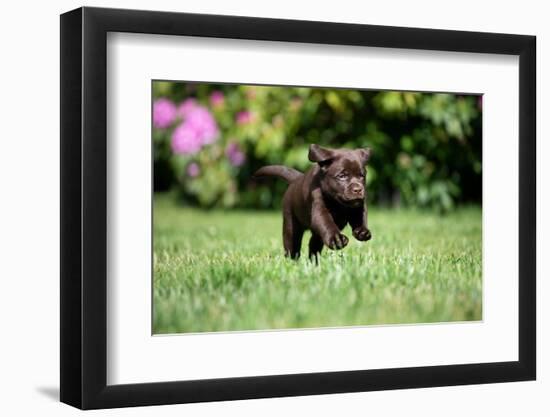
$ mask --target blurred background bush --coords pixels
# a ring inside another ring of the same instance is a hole
[[[277,180],[259,182],[252,180],[252,174],[263,165],[282,164],[306,171],[311,165],[307,157],[309,144],[314,143],[329,147],[369,147],[374,151],[368,167],[367,184],[369,202],[380,205],[431,208],[445,213],[462,203],[481,203],[482,181],[481,96],[408,92],[209,84],[154,81],[153,87],[154,190],[159,191],[176,190],[179,197],[188,204],[203,207],[273,208],[280,206],[286,184]]]

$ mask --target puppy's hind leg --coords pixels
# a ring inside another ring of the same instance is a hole
[[[317,235],[313,233],[312,233],[311,237],[309,241],[309,257],[311,261],[315,261],[316,264],[318,264],[318,256],[321,252],[323,248],[323,242],[321,238]]]
[[[298,259],[300,255],[301,246],[304,230],[300,225],[293,217],[291,213],[284,212],[283,217],[283,241],[285,252],[285,256],[289,257],[292,259]]]

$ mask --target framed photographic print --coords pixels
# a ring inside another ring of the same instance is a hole
[[[535,239],[535,37],[529,36],[242,17],[92,8],[81,8],[61,15],[61,401],[85,409],[531,380],[536,376]]]

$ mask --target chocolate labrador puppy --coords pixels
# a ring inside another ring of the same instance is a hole
[[[309,256],[316,259],[324,245],[335,250],[344,248],[348,243],[348,238],[340,232],[349,222],[354,237],[360,241],[368,241],[372,237],[367,225],[367,208],[365,202],[366,193],[365,188],[366,165],[371,153],[370,149],[358,149],[354,150],[325,148],[312,144],[309,149],[308,159],[316,164],[305,173],[280,165],[265,166],[254,173],[255,177],[275,176],[288,182],[289,186],[283,198],[283,241],[286,256],[296,259],[300,256],[302,238],[305,230],[311,230],[312,234],[309,244]]]

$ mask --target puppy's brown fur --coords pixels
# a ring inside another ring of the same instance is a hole
[[[310,145],[308,159],[316,164],[305,173],[283,166],[276,165],[263,167],[254,174],[255,177],[275,176],[285,180],[290,184],[283,198],[283,239],[285,255],[295,259],[299,257],[302,239],[305,230],[311,230],[312,234],[309,244],[309,256],[317,258],[324,245],[335,250],[344,248],[348,243],[348,238],[340,232],[349,222],[354,237],[361,241],[368,241],[372,237],[367,225],[367,209],[365,201],[366,194],[365,190],[366,164],[371,154],[370,149],[360,149],[352,150],[323,148],[317,145]]]

